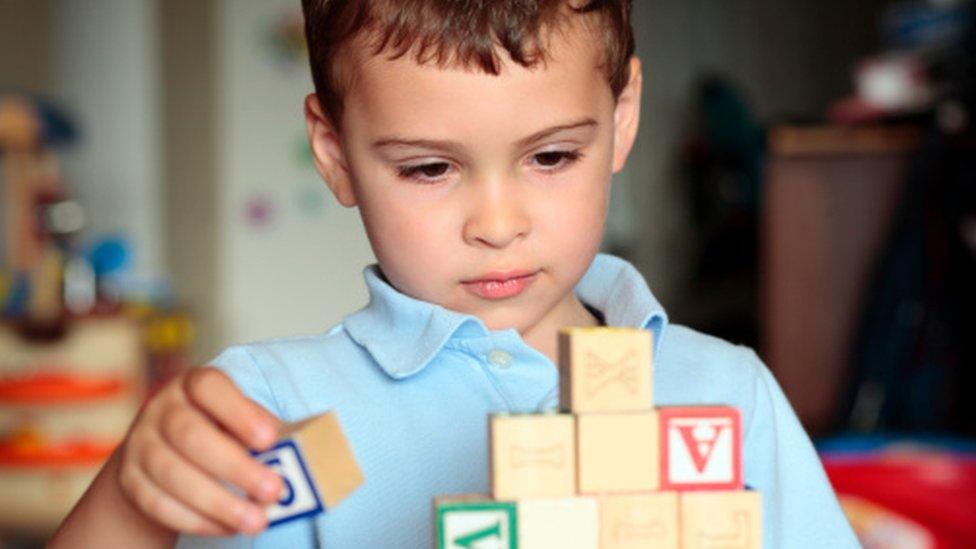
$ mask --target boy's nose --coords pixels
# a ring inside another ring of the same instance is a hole
[[[493,248],[505,248],[518,239],[528,235],[531,224],[519,192],[516,190],[517,185],[500,182],[494,182],[483,185],[476,185],[479,189],[470,194],[471,208],[465,223],[463,237],[468,244]]]

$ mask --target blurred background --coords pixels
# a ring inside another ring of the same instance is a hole
[[[675,321],[756,348],[776,376],[818,448],[847,513],[867,548],[976,547],[976,333],[971,313],[976,309],[976,21],[971,1],[636,0],[633,18],[645,81],[642,127],[628,166],[616,180],[605,249],[635,262]],[[0,0],[0,415],[0,548],[42,544],[110,453],[146,396],[176,371],[209,358],[227,345],[277,336],[321,332],[367,302],[360,270],[373,260],[357,214],[336,205],[313,168],[304,134],[301,99],[311,90],[298,0]]]

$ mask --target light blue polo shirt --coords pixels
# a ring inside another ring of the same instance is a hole
[[[526,344],[515,330],[489,331],[479,319],[403,295],[383,280],[375,265],[364,270],[371,302],[325,334],[276,340],[229,348],[213,362],[229,374],[246,394],[287,422],[331,410],[336,411],[367,481],[338,506],[315,519],[298,520],[272,528],[258,537],[210,538],[181,537],[179,546],[323,547],[328,549],[395,548],[427,548],[433,546],[432,498],[440,494],[489,493],[487,419],[490,413],[550,411],[558,404],[558,372],[551,360]],[[607,326],[645,327],[654,331],[654,404],[729,404],[741,410],[744,433],[745,484],[763,493],[764,547],[858,547],[812,446],[774,378],[752,351],[668,322],[667,315],[633,265],[612,256],[598,255],[575,291],[582,302],[603,313]]]

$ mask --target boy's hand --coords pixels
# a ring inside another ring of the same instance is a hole
[[[123,444],[117,479],[124,493],[144,514],[172,530],[203,535],[228,535],[236,532],[257,533],[266,528],[267,520],[264,506],[276,501],[283,487],[278,475],[252,458],[246,449],[265,450],[277,440],[278,420],[255,402],[245,397],[227,375],[213,367],[191,368],[170,382],[146,404],[131,428]],[[226,481],[238,487],[254,501],[233,493],[221,481]]]

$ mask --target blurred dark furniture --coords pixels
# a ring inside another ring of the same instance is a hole
[[[779,127],[770,133],[760,234],[761,243],[760,274],[761,352],[808,431],[815,436],[829,431],[835,418],[838,401],[844,389],[851,348],[875,262],[885,244],[897,210],[912,153],[918,148],[921,133],[913,127]]]

